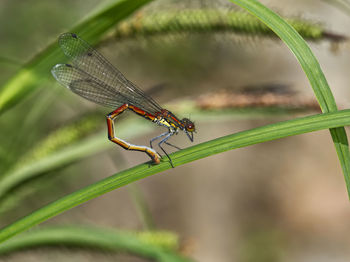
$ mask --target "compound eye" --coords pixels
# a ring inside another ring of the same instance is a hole
[[[183,118],[181,122],[182,122],[185,128],[188,132],[193,132],[195,128],[195,127],[194,123],[187,118]]]
[[[193,132],[195,128],[193,123],[190,123],[186,125],[187,132],[188,131]]]

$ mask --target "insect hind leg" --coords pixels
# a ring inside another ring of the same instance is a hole
[[[148,154],[155,164],[159,164],[160,162],[160,158],[161,158],[157,152],[153,149],[146,146],[142,146],[134,145],[123,140],[115,136],[114,127],[114,121],[118,115],[119,115],[129,108],[130,110],[130,106],[128,104],[124,104],[118,108],[114,111],[107,115],[108,139],[117,144],[127,150],[131,150],[144,152]]]

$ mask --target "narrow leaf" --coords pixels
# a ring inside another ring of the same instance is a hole
[[[181,165],[199,159],[230,150],[280,138],[305,133],[323,129],[334,128],[341,126],[350,125],[350,110],[343,110],[332,113],[327,113],[300,118],[268,125],[237,133],[209,141],[171,154],[171,157],[175,166]],[[0,230],[0,243],[11,237],[67,210],[72,208],[94,198],[135,181],[171,168],[170,164],[167,159],[162,161],[159,165],[153,165],[149,163],[139,165],[116,174],[68,195],[49,204],[20,219],[6,227]]]
[[[279,16],[263,5],[255,0],[229,0],[242,7],[257,17],[274,31],[285,43],[295,55],[309,80],[323,113],[338,111],[334,98],[327,81],[316,58],[307,44],[294,28],[291,26]],[[345,179],[349,197],[350,197],[350,153],[346,133],[344,127],[338,127],[340,128],[330,130],[337,153],[341,164]]]

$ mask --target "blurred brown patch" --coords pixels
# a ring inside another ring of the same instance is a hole
[[[272,86],[272,87],[263,89],[249,88],[239,91],[220,90],[216,92],[207,93],[200,96],[197,100],[198,107],[204,109],[218,109],[241,108],[267,108],[271,107],[276,108],[295,109],[319,111],[319,106],[316,99],[303,96],[297,94],[284,87]]]

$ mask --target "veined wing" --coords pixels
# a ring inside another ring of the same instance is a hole
[[[82,39],[75,34],[71,33],[64,33],[59,38],[59,45],[67,57],[71,58],[74,66],[100,82],[102,87],[106,87],[115,89],[115,94],[122,94],[123,98],[127,98],[127,102],[139,107],[151,113],[158,112],[161,108],[151,97],[147,95],[129,80],[95,49]]]
[[[116,108],[120,106],[125,103],[129,102],[127,98],[123,94],[119,93],[113,88],[109,86],[95,78],[83,71],[69,64],[56,64],[51,71],[56,80],[60,83],[68,88],[73,92],[86,99],[101,105]]]

